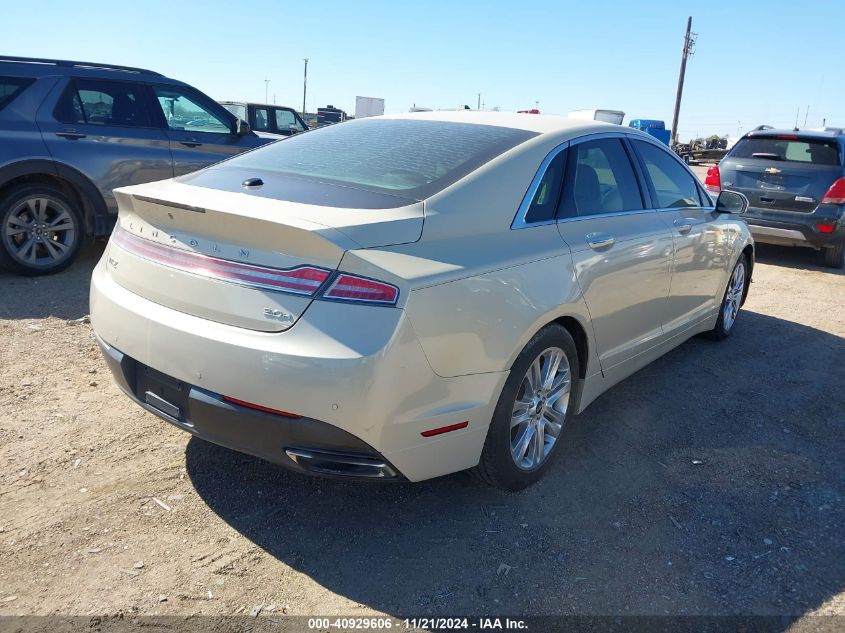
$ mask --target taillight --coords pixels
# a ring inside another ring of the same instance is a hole
[[[833,184],[829,189],[822,200],[822,204],[829,204],[838,205],[845,204],[845,178],[841,178],[836,181]]]
[[[314,295],[330,274],[330,270],[304,265],[289,269],[279,269],[218,258],[176,248],[137,236],[127,231],[118,225],[112,235],[112,243],[137,256],[161,265],[203,277],[244,286],[310,296]]]
[[[380,304],[395,305],[398,299],[399,291],[397,287],[387,283],[341,272],[335,279],[324,293],[321,298],[326,299]]]
[[[718,194],[721,190],[721,184],[720,173],[718,165],[712,165],[708,170],[705,178],[704,185],[707,190]]]
[[[836,223],[816,223],[816,228],[820,233],[824,233],[828,234],[834,232],[836,228]]]

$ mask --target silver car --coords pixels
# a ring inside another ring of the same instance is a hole
[[[316,130],[175,179],[118,189],[119,223],[91,281],[91,316],[98,339],[119,386],[142,407],[198,437],[305,472],[354,478],[422,480],[470,468],[491,485],[515,491],[537,480],[566,448],[566,425],[602,392],[695,334],[725,339],[733,330],[750,281],[754,257],[753,239],[739,215],[748,204],[741,194],[724,191],[715,203],[686,166],[662,144],[631,128],[566,118],[461,111],[421,113],[371,118]]]

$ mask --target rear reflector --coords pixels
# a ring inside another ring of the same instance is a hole
[[[268,413],[290,418],[300,418],[301,416],[297,414],[275,409],[252,403],[223,395],[223,400],[232,404]]]
[[[838,205],[845,204],[845,178],[841,178],[836,181],[833,184],[829,189],[822,200],[822,204],[829,204]]]
[[[834,232],[836,228],[836,224],[830,223],[831,224],[825,223],[818,223],[814,226],[816,226],[817,230],[821,233],[829,234]]]
[[[289,269],[278,269],[226,260],[176,248],[136,236],[117,225],[112,235],[112,242],[128,252],[158,264],[210,279],[227,282],[239,285],[310,296],[315,294],[322,284],[330,276],[330,271],[310,266],[301,266]]]
[[[323,294],[323,298],[328,299],[394,305],[397,301],[400,292],[397,287],[387,283],[343,273],[341,273]]]
[[[713,165],[708,169],[704,183],[705,188],[710,192],[719,193],[721,192],[721,188],[720,173],[718,165]]]
[[[431,437],[439,435],[453,431],[465,428],[468,426],[468,421],[465,421],[421,432],[422,437]]]

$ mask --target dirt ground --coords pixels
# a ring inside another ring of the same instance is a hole
[[[89,274],[102,248],[94,246],[69,271],[44,279],[0,278],[0,614],[150,615],[155,614],[284,614],[764,614],[793,617],[814,613],[845,614],[845,316],[845,274],[824,269],[813,252],[760,246],[749,298],[731,338],[721,344],[694,338],[602,396],[568,430],[562,456],[543,482],[517,495],[493,491],[460,474],[420,484],[371,485],[306,478],[258,460],[194,439],[136,407],[113,385],[87,323]]]

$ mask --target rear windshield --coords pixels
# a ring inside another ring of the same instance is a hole
[[[773,137],[754,137],[740,140],[730,153],[731,157],[738,158],[758,158],[762,159],[806,163],[820,165],[837,166],[841,164],[839,148],[836,142],[831,140],[818,140],[802,138],[796,139]]]
[[[500,154],[533,137],[536,133],[517,129],[454,122],[372,119],[343,123],[310,131],[233,158],[225,164],[241,168],[256,169],[317,181],[353,186],[363,189],[419,200],[426,198],[450,185]]]
[[[0,110],[7,105],[21,92],[35,80],[30,78],[10,77],[6,77],[0,76]]]

